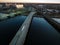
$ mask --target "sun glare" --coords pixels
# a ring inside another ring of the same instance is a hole
[[[17,8],[23,8],[23,4],[19,4],[21,5],[16,5]]]

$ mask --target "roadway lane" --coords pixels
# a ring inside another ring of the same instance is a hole
[[[0,45],[9,45],[9,43],[16,33],[26,18],[26,16],[18,16],[13,18],[0,22]]]
[[[60,45],[60,33],[58,33],[47,21],[46,22],[44,18],[34,17],[32,21],[32,23],[28,33],[27,36],[26,40],[24,45]]]

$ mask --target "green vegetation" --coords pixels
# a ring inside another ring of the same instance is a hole
[[[24,9],[18,9],[12,10],[10,9],[5,11],[8,13],[0,13],[0,20],[2,20],[14,17],[20,15],[28,15],[30,11],[26,10],[28,9],[22,8]]]
[[[8,18],[8,14],[4,14],[0,13],[0,20],[3,20]]]

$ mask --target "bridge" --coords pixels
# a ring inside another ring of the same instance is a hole
[[[44,18],[38,17],[39,18],[33,17],[37,11],[33,11],[29,13],[29,14],[21,26],[20,28],[19,26],[19,28],[15,35],[9,43],[9,45],[60,45],[60,23],[57,22],[57,21],[50,17],[44,15],[47,15],[47,12],[42,15],[43,17]],[[34,5],[31,6],[33,7],[39,11],[39,8],[38,8]],[[18,4],[17,2],[16,4]],[[21,4],[20,2],[19,4]],[[7,2],[7,4],[8,4],[8,3]],[[15,3],[14,2],[14,4],[15,4]],[[41,9],[41,11],[42,11],[42,10]],[[35,20],[35,21],[34,22],[34,20]],[[34,23],[35,23],[35,24],[34,25]],[[12,33],[12,35],[13,35],[13,34]]]
[[[27,39],[30,38],[31,36],[29,36],[31,34],[32,31],[29,32],[29,26],[30,26],[32,20],[32,18],[35,13],[35,12],[32,12],[28,16],[16,34],[15,37],[12,40],[9,45],[30,45],[30,39]],[[46,20],[47,22],[46,22],[46,25],[48,23],[51,24],[51,26],[53,26],[53,27],[50,27],[51,29],[49,29],[47,28],[47,30],[55,30],[56,31],[57,30],[58,32],[60,32],[60,24],[56,22],[56,21],[50,18],[51,18],[43,15],[44,16],[44,19],[43,19],[44,21]],[[41,44],[35,41],[33,42],[32,42],[33,45]],[[38,38],[36,37],[35,40]],[[41,29],[41,30],[44,30],[44,29]],[[29,36],[28,38],[26,36]],[[41,39],[38,39],[38,41]],[[28,40],[27,42],[26,40]],[[34,42],[36,42],[36,44]],[[34,36],[33,34],[32,35]],[[34,39],[31,39],[34,40]],[[56,28],[54,29],[54,28]],[[38,36],[39,37],[39,35]],[[24,42],[26,42],[24,43]],[[45,20],[44,19],[45,19]],[[49,25],[50,26],[50,25]],[[46,29],[46,28],[45,29]],[[29,32],[29,33],[28,33]],[[29,33],[30,33],[30,34]],[[36,34],[35,34],[36,35]],[[44,42],[44,41],[43,41]],[[59,43],[59,42],[58,43]],[[54,44],[54,43],[53,44]]]

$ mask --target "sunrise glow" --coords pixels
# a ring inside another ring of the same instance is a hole
[[[0,2],[15,2],[26,3],[60,3],[60,0],[0,0]]]

